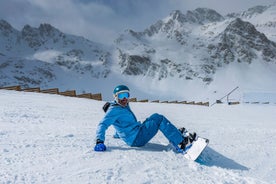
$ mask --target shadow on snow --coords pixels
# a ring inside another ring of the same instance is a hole
[[[140,147],[131,147],[127,146],[129,147],[122,146],[118,147],[120,146],[109,146],[108,149],[109,149],[110,147],[111,151],[113,149],[125,151],[123,150],[131,150],[144,151],[159,152],[171,150],[173,148],[169,145],[163,145],[155,143],[148,143],[144,146]],[[108,150],[106,150],[108,151],[110,150]]]
[[[196,162],[202,165],[209,166],[214,166],[223,168],[227,169],[240,170],[248,170],[250,169],[245,166],[244,166],[225,156],[219,153],[213,149],[209,147],[206,147],[205,149],[197,159]]]
[[[202,165],[209,166],[209,167],[214,166],[226,169],[241,170],[248,170],[250,169],[245,166],[244,166],[225,156],[219,153],[213,149],[209,147],[206,147],[204,151],[201,154],[196,161],[198,163]],[[119,150],[125,151],[130,150],[144,151],[159,152],[172,150],[172,146],[170,144],[168,145],[164,145],[153,143],[149,143],[142,147],[126,147],[122,146],[122,147],[117,146],[113,146],[109,147],[107,151],[110,151],[114,149]]]

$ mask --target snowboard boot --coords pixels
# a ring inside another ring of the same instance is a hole
[[[184,151],[185,151],[187,146],[189,145],[189,141],[188,137],[184,137],[183,141],[179,144],[179,148],[183,150]]]
[[[196,140],[197,138],[197,136],[195,132],[191,133],[190,133],[183,127],[179,129],[178,129],[181,133],[184,139],[183,140],[179,145],[179,147],[183,150],[184,150],[192,144],[192,142]]]
[[[197,136],[196,132],[192,132],[194,133],[189,133],[189,136],[188,137],[190,140],[192,142],[197,140]]]
[[[182,128],[178,129],[182,135],[184,137],[188,137],[191,143],[192,142],[196,140],[197,140],[197,136],[196,132],[191,133],[187,131],[183,126]]]

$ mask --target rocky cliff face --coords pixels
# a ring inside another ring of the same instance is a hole
[[[206,84],[210,84],[217,69],[222,67],[227,64],[235,62],[240,63],[251,63],[255,60],[261,60],[265,63],[266,62],[276,63],[276,44],[263,33],[256,29],[254,24],[242,19],[242,17],[251,18],[264,14],[269,7],[257,6],[239,14],[228,15],[224,17],[215,11],[204,8],[199,8],[193,11],[189,11],[185,14],[178,10],[173,12],[166,18],[157,22],[142,32],[137,32],[130,30],[120,36],[117,40],[117,45],[119,58],[119,64],[124,75],[138,75],[149,76],[161,80],[170,77],[180,78],[186,80],[199,79]],[[275,7],[270,7],[270,9],[275,9]]]
[[[230,23],[223,32],[219,34],[218,38],[216,38],[220,41],[216,45],[210,44],[208,46],[211,58],[215,60],[219,63],[222,62],[227,64],[234,61],[251,63],[254,59],[258,59],[260,54],[261,57],[259,59],[263,59],[264,61],[271,62],[276,62],[276,43],[268,39],[264,34],[257,31],[255,27],[251,23],[243,21],[239,18],[237,18]]]

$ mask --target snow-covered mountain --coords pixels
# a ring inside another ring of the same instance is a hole
[[[47,84],[58,80],[62,80],[62,77],[68,77],[69,81],[71,76],[80,76],[84,75],[89,76],[92,78],[105,78],[110,72],[109,62],[111,62],[109,50],[105,46],[95,43],[84,38],[66,34],[48,24],[41,24],[37,29],[27,25],[20,31],[16,30],[7,22],[3,20],[0,20],[0,56],[1,60],[0,71],[1,86],[9,85],[13,82],[26,87],[37,86],[47,86]]]
[[[266,25],[273,25],[275,22],[276,6],[263,7],[261,12],[259,6],[252,8],[245,12],[238,14],[223,16],[213,10],[204,8],[199,8],[193,11],[188,11],[185,15],[180,11],[174,11],[166,18],[157,22],[142,32],[136,32],[132,30],[128,30],[116,40],[119,63],[123,74],[128,75],[141,75],[159,80],[165,80],[170,78],[169,83],[173,82],[173,85],[167,84],[168,88],[172,88],[176,86],[181,89],[179,94],[184,91],[195,95],[196,91],[213,90],[227,88],[226,84],[238,85],[250,89],[260,89],[275,90],[275,88],[267,86],[268,82],[273,87],[273,80],[276,76],[276,45],[274,37],[276,29],[271,26],[268,30]],[[235,72],[227,76],[226,70],[230,70]],[[242,75],[234,79],[232,75]],[[247,81],[242,77],[243,73],[246,77]],[[260,22],[261,18],[263,20],[262,25]],[[261,85],[259,81],[264,82]]]
[[[252,23],[244,21],[240,18],[225,19],[214,10],[199,8],[193,11],[188,11],[185,15],[178,11],[174,11],[170,16],[163,20],[158,22],[143,32],[136,32],[129,30],[117,40],[121,66],[124,74],[133,75],[137,75],[141,74],[156,77],[160,80],[169,76],[175,76],[189,80],[195,78],[199,78],[208,83],[212,82],[212,77],[218,67],[220,67],[231,62],[245,62],[250,63],[254,60],[262,60],[265,62],[276,62],[276,43],[268,39],[265,34],[258,31]]]
[[[209,98],[211,94],[217,96],[238,85],[242,91],[249,90],[276,91],[276,86],[274,80],[276,76],[276,21],[276,5],[270,6],[259,6],[251,8],[246,11],[234,13],[223,16],[214,10],[205,8],[198,8],[192,11],[188,11],[184,14],[179,10],[174,11],[167,17],[153,24],[141,32],[131,30],[127,30],[123,33],[109,46],[104,46],[90,41],[81,37],[65,34],[48,24],[41,24],[38,29],[27,25],[20,31],[16,30],[8,23],[3,20],[0,21],[0,72],[1,86],[18,84],[28,87],[38,86],[45,87],[57,86],[65,89],[76,88],[84,91],[96,88],[103,93],[104,97],[110,96],[111,89],[118,83],[125,83],[138,92],[133,95],[138,97],[179,99],[190,98]]]

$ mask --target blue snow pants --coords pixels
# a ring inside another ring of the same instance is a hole
[[[136,147],[145,146],[143,145],[147,144],[157,133],[159,129],[169,141],[175,145],[178,145],[181,141],[182,143],[183,139],[182,135],[178,129],[166,118],[162,115],[155,113],[145,120],[141,125],[139,129],[139,131],[136,138],[131,146]]]

